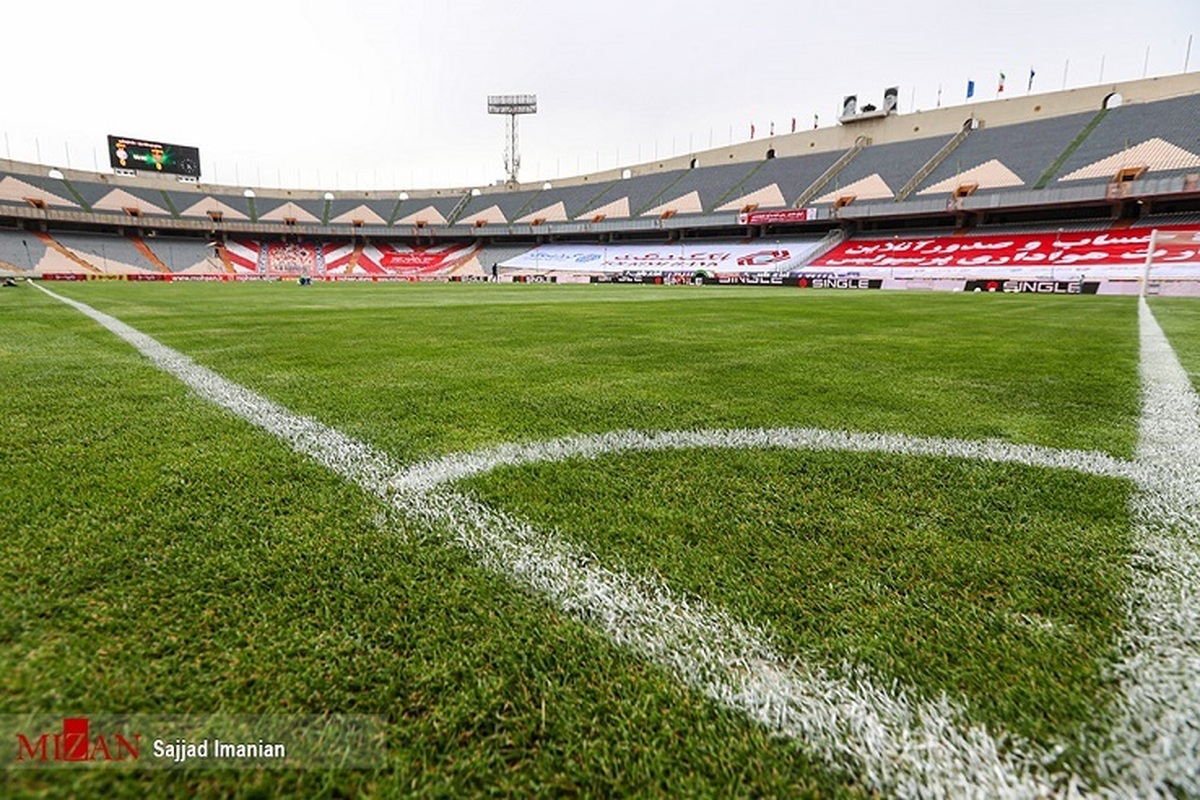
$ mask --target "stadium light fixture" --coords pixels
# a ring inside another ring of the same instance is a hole
[[[487,99],[488,114],[508,116],[506,148],[504,158],[505,167],[509,182],[517,183],[520,165],[518,124],[517,117],[521,115],[529,115],[537,113],[537,99],[535,94],[522,94],[518,95],[489,95]]]

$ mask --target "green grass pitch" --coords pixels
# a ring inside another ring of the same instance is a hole
[[[264,433],[201,400],[93,321],[25,286],[0,292],[0,524],[0,713],[367,713],[388,721],[388,768],[369,772],[5,772],[5,794],[130,796],[183,791],[210,796],[480,795],[869,796],[870,788],[709,700],[461,553],[382,520],[377,502]],[[385,451],[401,464],[495,445],[617,430],[800,427],[1005,441],[1133,456],[1139,410],[1137,303],[1131,298],[810,292],[773,289],[451,285],[85,285],[53,287],[124,321],[231,380]],[[474,497],[559,533],[613,563],[772,629],[785,652],[834,670],[851,663],[923,697],[952,696],[981,724],[1035,741],[1066,741],[1061,763],[1086,773],[1089,749],[1104,739],[1129,552],[1131,486],[1121,481],[1021,466],[870,454],[698,449],[503,468],[461,484]],[[1195,383],[1200,375],[1200,303],[1156,300],[1153,307]]]

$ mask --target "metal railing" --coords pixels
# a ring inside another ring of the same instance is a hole
[[[905,201],[928,176],[968,137],[972,129],[972,123],[965,124],[961,130],[937,151],[913,176],[896,194],[893,201],[897,203]]]
[[[838,174],[872,142],[868,137],[860,136],[855,142],[854,146],[847,151],[806,189],[800,195],[792,205],[796,208],[801,208],[814,197]]]

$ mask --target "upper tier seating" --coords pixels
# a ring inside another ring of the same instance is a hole
[[[890,200],[938,151],[947,142],[947,137],[928,137],[914,141],[868,146],[864,149],[824,187],[810,205],[831,204],[843,197],[853,197],[858,200]]]
[[[700,165],[690,170],[676,183],[671,187],[660,206],[666,206],[662,211],[673,210],[677,213],[695,213],[696,208],[705,211],[713,211],[721,198],[735,186],[759,167],[759,163],[746,163],[742,162],[709,166]]]
[[[635,217],[646,211],[659,201],[671,199],[670,190],[673,184],[683,178],[686,173],[683,169],[637,176],[615,182],[606,194],[582,210],[578,217],[585,219],[601,213],[608,218]]]
[[[936,168],[922,182],[915,195],[952,194],[961,184],[977,184],[977,191],[1004,189],[1031,189],[1045,171],[1095,116],[1094,111],[1014,125],[975,130]]]
[[[1146,177],[1151,178],[1200,171],[1200,94],[1142,104],[1128,104],[1109,110],[1090,135],[1064,163],[1058,173],[1057,186],[1077,185],[1081,182],[1109,182],[1125,167],[1147,167]]]
[[[34,175],[0,173],[0,204],[8,204],[26,207],[33,205],[42,205],[47,208],[56,209],[77,209],[81,207],[68,187],[60,180]]]
[[[720,208],[739,207],[753,203],[765,208],[790,205],[816,180],[842,156],[841,150],[828,152],[781,158],[772,158],[759,163],[759,168],[747,177],[731,196],[724,199]],[[776,202],[769,202],[768,197],[776,197]],[[778,202],[778,198],[782,198],[782,203]]]

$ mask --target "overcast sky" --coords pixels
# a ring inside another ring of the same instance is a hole
[[[865,0],[814,3],[797,0],[690,2],[671,0],[461,0],[457,2],[258,0],[159,3],[25,0],[4,4],[4,93],[0,113],[5,158],[46,163],[107,172],[105,136],[111,134],[199,146],[205,182],[275,187],[391,189],[486,185],[504,176],[505,118],[486,115],[487,94],[537,93],[538,114],[520,119],[522,181],[542,181],[746,140],[753,122],[759,136],[790,131],[793,116],[801,129],[833,124],[845,94],[878,104],[885,86],[900,86],[900,112],[934,107],[964,103],[967,80],[976,81],[976,101],[993,99],[1002,70],[1007,76],[1005,96],[1025,95],[1032,67],[1036,93],[1097,83],[1112,81],[1183,72],[1190,34],[1200,39],[1200,0],[1027,0],[952,2]],[[1192,47],[1189,70],[1200,70],[1199,40]]]

